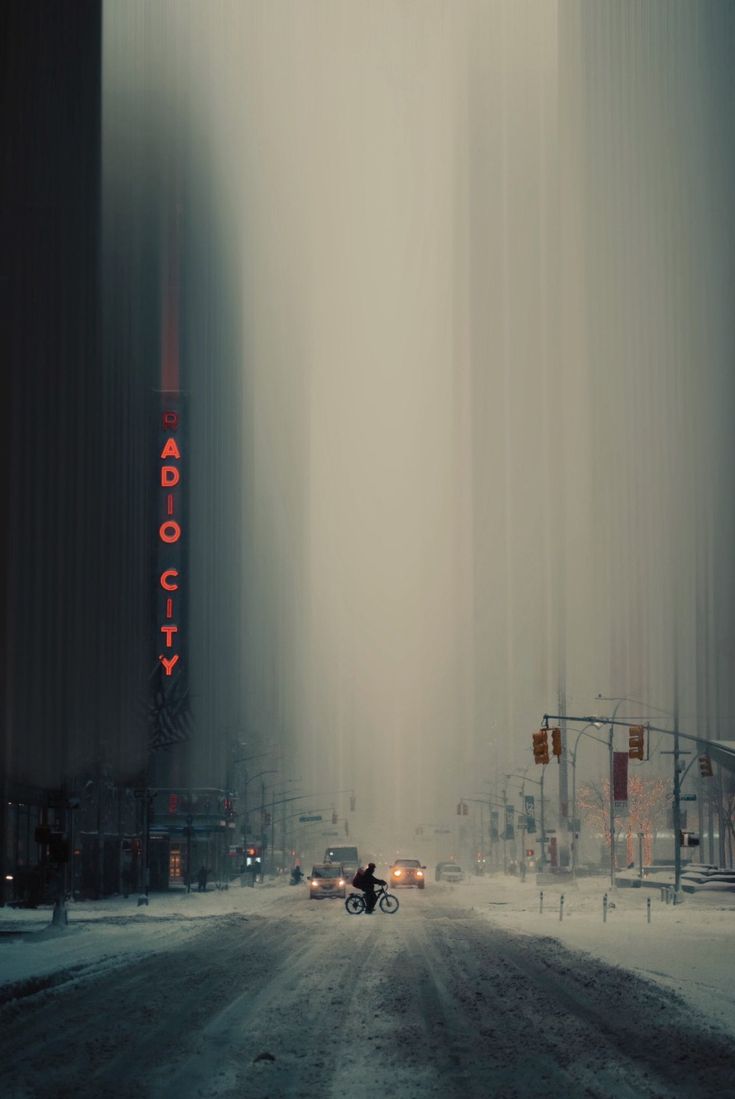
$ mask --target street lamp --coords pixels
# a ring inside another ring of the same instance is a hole
[[[580,738],[584,735],[597,742],[604,745],[605,741],[600,740],[585,731],[592,727],[598,729],[602,728],[602,721],[592,721],[587,723],[584,728],[578,731],[577,735],[571,755],[572,773],[572,825],[571,852],[572,876],[576,876],[577,858],[576,827],[576,764],[577,752]]]
[[[545,821],[544,786],[545,768],[542,767],[541,780],[535,780],[530,778],[524,773],[510,773],[506,775],[506,779],[513,777],[521,778],[523,782],[530,782],[540,787],[540,799],[541,815],[540,819],[541,831],[540,847],[541,849],[541,857],[539,869],[543,871],[546,862],[545,847],[546,842]]]
[[[609,821],[610,843],[610,886],[614,889],[616,884],[615,879],[616,860],[615,853],[615,815],[614,792],[614,739],[615,721],[618,710],[622,704],[629,700],[625,698],[618,698],[611,718],[600,719],[603,724],[609,725],[608,747],[609,751]],[[599,700],[604,696],[598,695]]]
[[[242,786],[243,800],[243,810],[242,808],[243,822],[242,826],[243,832],[243,837],[247,842],[248,830],[248,821],[249,813],[247,807],[247,788],[249,784],[267,774],[274,773],[278,773],[278,769],[266,769],[252,776],[246,778]]]

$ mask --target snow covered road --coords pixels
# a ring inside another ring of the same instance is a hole
[[[280,886],[254,896],[251,890],[230,891],[224,911],[186,922],[186,935],[178,935],[175,914],[170,915],[170,943],[160,938],[149,954],[124,953],[114,962],[55,971],[49,988],[30,985],[0,1008],[1,1093],[9,1099],[56,1099],[63,1096],[172,1097],[246,1097],[250,1099],[392,1094],[407,1099],[429,1096],[450,1099],[532,1097],[701,1097],[733,1095],[734,1038],[667,990],[630,972],[573,952],[555,938],[517,932],[486,917],[478,890],[434,886],[423,893],[400,892],[401,909],[395,916],[349,917],[338,901],[310,902],[304,890]]]

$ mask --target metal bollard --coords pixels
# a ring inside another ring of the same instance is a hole
[[[561,894],[560,899],[560,906],[559,915],[560,923],[563,919],[564,903],[565,897],[564,899],[564,894]]]
[[[608,895],[606,892],[603,897],[603,922],[607,922],[608,899]]]
[[[543,891],[540,891],[540,902],[539,913],[543,915],[543,903],[544,895]]]
[[[650,896],[646,898],[647,914],[647,921],[650,925],[651,921],[651,901]]]

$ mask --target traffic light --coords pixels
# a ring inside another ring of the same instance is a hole
[[[549,764],[548,732],[545,728],[533,734],[532,739],[534,758],[534,762],[538,764]]]
[[[712,763],[710,757],[705,754],[699,756],[699,768],[701,777],[713,777],[713,772]]]
[[[561,732],[560,728],[556,727],[551,729],[552,741],[552,750],[554,755],[560,760],[562,749]]]
[[[644,760],[645,754],[645,727],[638,725],[629,727],[629,758],[634,759]]]
[[[168,811],[169,815],[176,814],[178,810],[179,800],[177,793],[170,793],[168,800]]]

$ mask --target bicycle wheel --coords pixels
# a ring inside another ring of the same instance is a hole
[[[384,894],[379,901],[379,905],[382,911],[387,914],[393,914],[399,909],[399,901],[394,895],[388,894]]]
[[[346,911],[350,914],[359,914],[363,912],[365,908],[365,902],[362,896],[355,894],[350,894],[345,901],[345,905]]]

